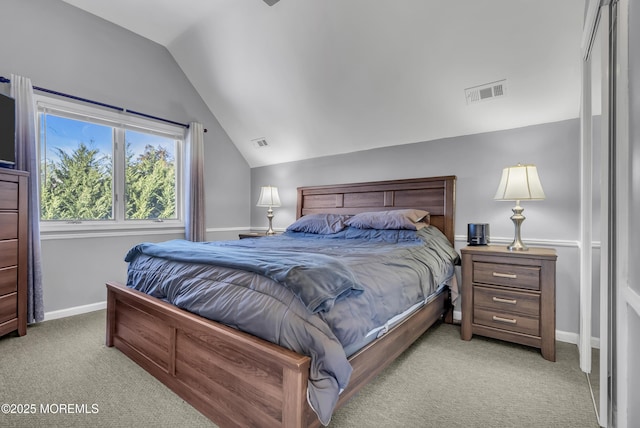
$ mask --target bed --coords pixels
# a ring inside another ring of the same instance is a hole
[[[181,309],[163,300],[111,281],[107,286],[107,346],[115,346],[184,399],[220,426],[284,426],[297,427],[321,425],[319,417],[311,407],[308,395],[313,382],[309,371],[315,374],[316,360],[237,329]],[[436,228],[453,244],[455,196],[455,177],[449,176],[327,186],[303,187],[298,189],[297,218],[322,213],[349,215],[385,210],[417,209],[429,212],[430,228]],[[344,389],[337,398],[337,409],[389,364],[434,323],[441,319],[451,322],[451,292],[445,287],[385,333],[348,356],[350,373]]]

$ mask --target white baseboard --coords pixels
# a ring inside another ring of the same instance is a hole
[[[579,339],[579,334],[575,333],[556,330],[556,340],[559,341],[578,345]],[[596,337],[591,337],[591,347],[598,349],[600,348],[600,339]]]
[[[579,335],[576,333],[567,332],[563,331],[556,330],[556,340],[559,341],[567,343],[576,344],[577,346],[579,339]]]
[[[52,320],[82,314],[104,309],[106,309],[106,301],[87,305],[74,307],[66,309],[48,312],[45,313],[44,321]],[[579,334],[557,330],[556,331],[556,340],[564,342],[578,345]],[[454,309],[453,316],[454,321],[461,322],[461,311]],[[599,338],[592,338],[591,343],[594,348],[599,348]]]
[[[44,317],[44,321],[47,321],[77,315],[91,312],[99,310],[106,309],[107,303],[106,301],[92,304],[80,306],[54,311],[49,312],[45,312]]]

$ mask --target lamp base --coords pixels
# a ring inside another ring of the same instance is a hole
[[[517,201],[516,206],[512,210],[514,214],[511,217],[515,227],[515,235],[514,240],[507,248],[508,250],[513,251],[527,251],[528,247],[523,243],[520,236],[521,234],[521,223],[525,220],[525,216],[522,215],[523,209],[519,204],[519,201]]]
[[[268,225],[268,230],[266,231],[266,235],[273,235],[276,233],[275,232],[272,227],[272,220],[274,216],[273,211],[271,207],[269,207],[267,214],[268,221],[269,227]]]
[[[521,242],[518,242],[514,241],[508,246],[507,247],[508,250],[513,251],[528,251],[529,248]]]

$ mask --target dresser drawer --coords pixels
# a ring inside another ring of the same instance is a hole
[[[477,283],[490,284],[535,290],[540,290],[540,268],[536,266],[528,266],[479,262],[474,262],[473,267],[473,282]]]
[[[498,312],[510,312],[517,313],[533,317],[538,317],[540,309],[540,297],[538,294],[514,291],[505,289],[476,286],[474,288],[474,304],[479,307]]]
[[[474,311],[474,323],[500,329],[527,334],[534,336],[539,336],[540,332],[539,323],[539,318],[510,313],[499,312],[480,308],[476,308]]]
[[[11,239],[16,239],[18,236],[18,212],[0,212],[0,240]]]
[[[0,268],[18,265],[18,242],[17,238],[12,240],[8,240],[0,241]]]
[[[6,181],[0,180],[0,209],[14,210],[18,210],[18,183],[16,182]]]
[[[9,267],[0,269],[0,296],[17,291],[17,278],[18,270],[17,266],[13,266]]]
[[[0,297],[0,323],[13,319],[17,317],[17,293],[13,293]]]

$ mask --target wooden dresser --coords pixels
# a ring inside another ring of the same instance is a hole
[[[28,207],[27,188],[28,173],[14,170],[0,168],[0,336],[15,331],[21,336],[26,334],[27,322],[27,212]]]
[[[474,333],[480,335],[540,348],[543,358],[555,362],[555,281],[557,256],[555,250],[543,248],[531,248],[527,251],[510,251],[504,246],[469,246],[462,249],[462,315],[461,338],[469,341]]]

